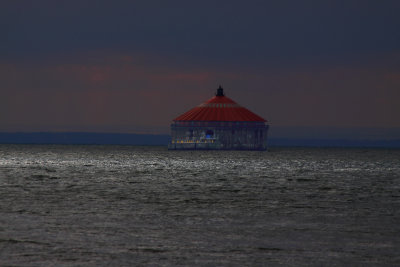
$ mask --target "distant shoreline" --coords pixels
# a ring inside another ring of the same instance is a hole
[[[170,139],[170,135],[146,134],[109,133],[74,132],[20,132],[12,133],[0,132],[0,144],[49,144],[72,145],[138,145],[161,146],[167,145]],[[342,138],[338,139],[322,139],[300,138],[269,138],[267,143],[269,147],[360,147],[383,148],[400,148],[400,139],[383,140],[347,139]]]

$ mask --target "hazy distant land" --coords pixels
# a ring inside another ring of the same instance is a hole
[[[318,147],[373,147],[400,148],[400,129],[368,128],[354,128],[350,129],[330,128],[285,127],[276,127],[270,129],[268,143],[269,147],[280,146],[295,146]],[[99,145],[147,145],[160,146],[167,145],[170,139],[169,134],[142,134],[120,133],[71,132],[0,132],[0,143],[5,144],[75,144],[80,145],[84,144]]]

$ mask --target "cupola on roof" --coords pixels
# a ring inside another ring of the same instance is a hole
[[[174,121],[222,121],[259,122],[266,122],[266,120],[247,109],[241,106],[231,99],[224,95],[223,88],[220,86],[218,87],[216,95],[207,101],[181,115],[174,119]]]

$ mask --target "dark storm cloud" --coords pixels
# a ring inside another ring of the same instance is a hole
[[[108,49],[124,51],[153,51],[175,57],[180,62],[190,60],[203,64],[243,64],[259,66],[294,63],[314,63],[323,60],[344,62],[357,59],[365,54],[393,53],[400,46],[398,13],[400,6],[397,1],[300,1],[150,1],[9,1],[2,4],[1,24],[5,42],[2,42],[2,57],[10,58],[50,57],[57,54],[91,51],[97,49]]]

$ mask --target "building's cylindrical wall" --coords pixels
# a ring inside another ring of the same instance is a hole
[[[201,144],[211,144],[207,146],[216,149],[235,149],[258,150],[265,150],[267,147],[267,136],[268,126],[263,122],[189,122],[174,122],[171,126],[171,143],[170,148],[177,149],[180,147],[192,147],[187,144],[193,144],[193,148],[202,147]]]

